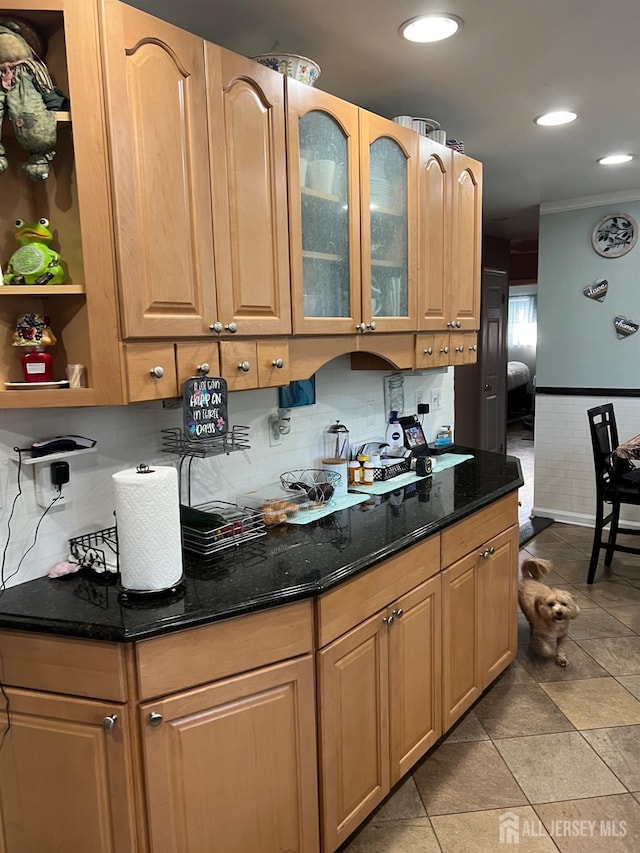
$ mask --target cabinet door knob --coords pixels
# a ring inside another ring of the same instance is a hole
[[[460,327],[461,329],[461,321],[459,320],[458,319],[455,323],[455,327],[459,329]]]
[[[278,369],[282,369],[284,365],[284,362],[282,358],[278,358],[273,361],[272,362],[272,366],[273,366]]]
[[[495,548],[493,547],[491,547],[487,550],[489,550],[489,554],[492,555],[495,553]]]
[[[149,372],[152,377],[160,379],[164,377],[164,370],[162,366],[154,366]]]
[[[197,366],[197,372],[202,375],[204,375],[208,374],[210,370],[210,365],[205,362]]]
[[[224,326],[225,330],[232,334],[236,332],[237,330],[237,325],[234,321]]]
[[[250,363],[247,361],[243,361],[237,365],[238,369],[242,371],[243,372],[249,372],[250,368]]]
[[[490,555],[490,549],[486,549],[482,552],[481,552],[479,556],[484,559],[488,559],[488,558]]]
[[[362,322],[356,325],[356,330],[362,333],[366,330],[366,324]]]
[[[382,622],[387,625],[390,626],[393,624],[394,620],[394,615],[392,614],[391,616],[385,617],[382,618]]]
[[[397,608],[399,609],[395,609],[392,611],[392,615],[399,619],[400,618],[404,615],[404,610],[401,608]]]
[[[447,327],[454,327],[455,325],[456,324],[452,321],[448,321],[450,322],[447,322]]]
[[[113,714],[108,716],[104,717],[102,724],[103,729],[107,731],[114,729],[115,726],[118,719],[118,714]]]
[[[223,324],[219,321],[215,321],[217,322],[212,323],[209,327],[211,331],[216,333],[219,334],[221,333],[223,329]]]
[[[432,355],[433,349],[432,351],[432,347],[429,347],[423,350],[424,354],[428,355]]]
[[[151,712],[148,718],[149,724],[154,727],[158,727],[162,723],[163,719],[163,714],[156,712]]]

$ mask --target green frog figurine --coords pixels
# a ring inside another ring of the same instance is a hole
[[[15,221],[16,230],[15,237],[19,247],[10,258],[3,279],[3,285],[34,285],[59,284],[64,281],[65,274],[60,262],[60,256],[48,245],[54,237],[49,229],[49,220],[45,218],[40,218],[37,223],[28,223],[19,219]]]

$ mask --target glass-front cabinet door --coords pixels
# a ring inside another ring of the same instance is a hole
[[[367,112],[360,111],[360,126],[362,265],[362,313],[366,331],[411,331],[417,329],[417,280],[418,134],[390,121]]]
[[[358,108],[321,91],[287,78],[289,134],[288,141],[289,163],[291,265],[294,333],[355,334],[361,322],[358,139]]]

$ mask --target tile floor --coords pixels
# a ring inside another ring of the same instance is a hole
[[[582,613],[572,624],[567,669],[556,667],[554,660],[531,657],[528,625],[520,613],[518,657],[445,737],[434,747],[341,850],[345,853],[493,853],[503,850],[615,853],[640,850],[640,556],[616,554],[610,572],[600,565],[594,586],[585,585],[592,530],[555,523],[526,544],[519,556],[537,555],[554,561],[550,583],[570,589],[578,598]]]

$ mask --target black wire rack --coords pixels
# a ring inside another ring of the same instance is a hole
[[[118,546],[117,527],[113,526],[69,539],[70,554],[77,560],[82,568],[90,569],[99,574],[116,574],[118,563]]]

